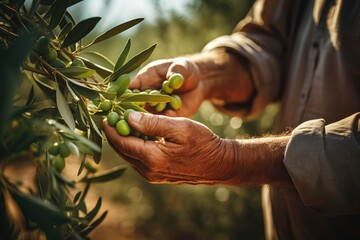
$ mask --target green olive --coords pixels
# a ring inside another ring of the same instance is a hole
[[[119,117],[118,113],[114,112],[110,112],[107,116],[107,119],[110,126],[115,126],[118,121],[120,120],[120,115]]]
[[[52,165],[56,170],[56,171],[60,173],[65,167],[65,159],[61,156],[55,156],[52,160]]]
[[[160,95],[161,94],[160,91],[156,90],[152,90],[148,93],[151,95]],[[156,102],[148,102],[149,106],[153,107],[157,106],[158,103]]]
[[[70,156],[71,152],[69,148],[65,142],[61,142],[63,143],[60,143],[59,148],[59,153],[61,157],[65,158],[69,156]]]
[[[148,93],[151,95],[157,95],[161,94],[159,90],[153,90]]]
[[[175,90],[181,88],[182,84],[183,86],[184,80],[184,79],[182,75],[178,73],[173,73],[175,74],[172,74],[169,78],[170,87]]]
[[[119,134],[123,136],[127,136],[130,135],[131,131],[131,129],[127,121],[125,120],[122,120],[118,121],[116,125],[116,129]]]
[[[124,118],[127,122],[128,121],[129,115],[130,113],[134,111],[134,109],[127,109],[124,113]]]
[[[170,87],[170,82],[166,80],[166,82],[165,80],[162,84],[162,89],[165,93],[170,94],[174,91],[174,89]]]
[[[48,150],[48,152],[52,155],[58,155],[59,153],[59,142],[58,144],[57,142],[53,144]]]
[[[172,96],[173,100],[169,103],[171,107],[175,110],[179,110],[180,109],[182,105],[182,101],[180,97],[177,95],[173,94]]]
[[[159,103],[155,106],[155,110],[158,112],[161,112],[165,110],[166,108],[166,103],[162,102],[160,103]]]
[[[99,105],[99,108],[104,111],[110,111],[112,107],[112,104],[110,100],[106,100],[102,101]]]
[[[123,74],[115,81],[110,82],[108,87],[107,92],[111,93],[115,93],[118,95],[116,96],[121,96],[127,90],[131,80],[130,76],[127,74]]]
[[[44,56],[47,60],[51,62],[56,60],[58,55],[57,56],[57,52],[54,48],[50,48],[49,51],[44,54]]]

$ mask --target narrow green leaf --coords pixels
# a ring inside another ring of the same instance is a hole
[[[98,64],[94,63],[90,60],[83,57],[79,57],[80,59],[84,61],[84,62],[87,67],[95,70],[97,74],[103,78],[106,78],[110,76],[113,72],[113,71],[102,66]]]
[[[131,47],[131,40],[129,39],[126,44],[116,63],[114,68],[114,72],[115,71],[121,67],[124,63],[127,57]]]
[[[95,90],[89,88],[84,85],[85,86],[82,86],[75,84],[71,82],[69,82],[69,83],[74,90],[82,96],[83,96],[89,99],[94,100],[99,100],[100,98],[99,93]]]
[[[91,141],[92,141],[97,144],[100,148],[102,148],[103,140],[101,136],[98,132],[95,131],[95,128],[97,128],[96,124],[93,121],[91,117],[92,123],[91,121],[93,128],[90,129],[90,137]],[[96,164],[100,163],[102,154],[101,150],[100,152],[96,152],[92,155],[94,160]],[[95,127],[94,129],[94,125]]]
[[[32,86],[28,96],[27,101],[26,100],[25,106],[27,106],[31,105],[34,101],[35,97],[34,92],[34,86]]]
[[[91,51],[87,52],[83,52],[79,54],[80,56],[85,58],[92,62],[97,64],[107,69],[113,69],[114,67],[114,63],[109,59],[103,55],[97,52]]]
[[[59,123],[52,119],[51,119],[47,121],[49,125],[55,126],[57,128],[61,130],[78,140],[91,149],[97,152],[101,152],[101,148],[94,143],[92,142],[88,139],[72,131],[67,127]]]
[[[157,103],[164,102],[169,102],[173,100],[173,99],[171,96],[167,95],[163,95],[159,94],[155,95],[151,94],[138,94],[134,95],[121,99],[122,102],[159,102]]]
[[[121,102],[120,105],[122,108],[127,109],[134,109],[134,110],[139,112],[143,112],[147,113],[147,111],[141,107],[137,105],[132,102]]]
[[[58,84],[55,85],[56,95],[56,100],[58,109],[60,114],[63,118],[65,122],[71,130],[75,131],[75,123],[74,118],[69,106],[60,89]]]
[[[102,223],[100,222],[103,222],[106,217],[106,216],[108,212],[109,211],[105,211],[101,216],[90,225],[84,230],[81,233],[82,236],[86,236],[92,231],[100,224]]]
[[[86,221],[91,222],[95,217],[99,211],[102,203],[102,199],[103,198],[99,197],[96,204],[92,210],[88,212],[89,213],[85,216],[85,220],[88,220]]]
[[[41,111],[45,109],[54,108],[56,107],[56,103],[53,100],[49,99],[45,99],[37,101],[30,105],[27,109],[28,111],[33,113],[36,112]]]
[[[95,44],[101,42],[110,38],[132,27],[144,20],[144,18],[137,18],[124,23],[118,25],[109,30],[95,38],[90,44],[84,47],[85,48],[86,48]]]
[[[41,75],[37,74],[32,74],[33,78],[38,85],[43,89],[43,87],[44,87],[51,90],[51,91],[55,91],[55,85],[54,81],[51,80]]]
[[[11,195],[19,206],[23,214],[28,218],[39,224],[41,226],[50,223],[55,224],[59,224],[69,222],[70,219],[59,208],[52,204],[34,196],[26,195],[16,191],[10,191]]]
[[[155,44],[150,47],[142,52],[138,54],[131,59],[121,67],[114,72],[110,77],[110,81],[113,81],[123,74],[125,73],[129,73],[137,68],[144,62],[149,58],[156,46],[156,44]]]
[[[99,93],[107,99],[115,99],[117,95],[116,93],[102,92],[104,91],[96,91]]]
[[[127,168],[126,166],[117,166],[105,171],[94,174],[89,177],[86,177],[80,181],[84,182],[97,183],[103,182],[107,182],[115,179],[119,177],[124,173]]]
[[[91,129],[92,131],[93,129],[102,140],[102,135],[100,131],[92,118],[85,104],[81,99],[79,102],[82,109],[86,116],[89,120],[92,127]],[[100,142],[94,142],[100,144],[102,143]],[[100,147],[101,149],[101,146]]]
[[[63,40],[67,35],[69,33],[73,26],[73,23],[72,22],[68,22],[62,29],[60,33],[59,34],[58,38],[59,40]]]
[[[67,9],[69,0],[55,0],[55,1],[51,6],[48,12],[49,13],[50,11],[51,17],[50,22],[48,26],[48,31],[52,31],[55,27],[59,25],[65,14],[66,10]]]
[[[68,34],[61,45],[62,48],[65,48],[79,41],[92,31],[100,20],[102,18],[98,17],[92,17],[94,18],[89,18],[79,22],[79,23],[74,26],[74,27]]]
[[[85,167],[85,162],[87,154],[82,154],[82,160],[78,170],[77,175],[78,176],[81,174]],[[80,151],[82,152],[84,151],[81,151],[81,148]]]
[[[69,84],[69,83],[70,82],[66,81],[65,80],[67,88],[71,95],[74,99],[75,102],[79,101],[79,98],[75,92]]]
[[[73,202],[75,204],[76,204],[78,200],[79,200],[82,193],[80,190],[79,193],[78,191],[74,197]]]
[[[71,78],[80,79],[85,78],[89,78],[93,76],[95,72],[94,70],[84,67],[73,66],[69,66],[69,67],[58,69],[58,71],[67,77]]]

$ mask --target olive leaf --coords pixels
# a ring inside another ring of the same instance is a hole
[[[113,71],[102,66],[96,63],[95,63],[88,59],[83,57],[79,56],[79,59],[83,60],[83,61],[87,67],[95,70],[97,74],[103,78],[106,78],[110,76],[113,72]]]
[[[127,97],[124,93],[121,97],[121,101],[124,102],[169,102],[173,100],[173,98],[172,97],[168,95],[156,94],[132,94]],[[124,95],[126,96],[124,97]]]
[[[127,168],[126,166],[117,166],[105,171],[93,174],[94,175],[83,177],[85,178],[81,179],[81,182],[98,183],[103,182],[107,182],[115,179],[119,177],[124,173]]]
[[[66,10],[67,9],[69,0],[55,0],[55,1],[51,6],[47,14],[51,15],[50,23],[49,23],[48,27],[48,31],[50,31],[54,29],[55,27],[59,25],[65,14]]]
[[[109,30],[95,38],[91,43],[86,46],[83,47],[83,49],[87,48],[97,43],[101,42],[110,38],[132,27],[144,20],[144,18],[137,18],[124,23],[118,25]]]
[[[75,123],[74,118],[69,106],[60,89],[58,83],[55,84],[56,96],[56,101],[58,109],[60,114],[63,118],[65,122],[72,131],[76,130],[75,129]]]
[[[143,108],[137,105],[132,102],[120,102],[119,106],[120,104],[120,108],[121,107],[124,109],[132,109],[139,112],[143,112],[147,113],[147,111]]]
[[[85,78],[89,78],[93,76],[95,72],[94,70],[84,67],[74,66],[71,66],[57,70],[61,73],[67,77],[71,78],[80,79]]]
[[[106,216],[108,212],[109,211],[105,211],[100,217],[88,226],[85,230],[81,231],[81,235],[84,236],[88,235],[91,231],[92,231],[102,222],[103,222],[106,217]]]
[[[91,51],[87,51],[89,52],[82,52],[78,55],[85,58],[90,61],[99,65],[107,69],[113,69],[114,67],[114,63],[109,59],[103,55],[97,52]]]
[[[103,140],[101,135],[95,131],[94,127],[94,125],[97,130],[97,127],[95,123],[93,122],[92,118],[90,118],[92,122],[91,123],[93,127],[93,128],[90,129],[90,140],[97,144],[100,148],[102,148]],[[96,152],[92,155],[94,160],[96,164],[100,163],[102,154],[101,150],[100,152]]]
[[[121,67],[125,61],[127,57],[131,47],[131,40],[129,39],[126,44],[116,63],[114,68],[114,72],[115,71]]]
[[[69,82],[69,85],[80,95],[89,99],[94,100],[99,100],[100,97],[98,92],[97,91],[90,88],[85,85],[81,84],[74,84],[73,82]]]
[[[79,22],[79,23],[75,25],[73,29],[68,33],[61,45],[62,48],[65,48],[79,41],[92,31],[100,20],[102,18],[98,17],[92,17]]]
[[[73,137],[73,138],[78,140],[88,147],[96,152],[100,152],[101,150],[101,148],[97,145],[81,135],[77,134],[72,131],[67,127],[59,123],[52,119],[48,119],[50,120],[47,120],[48,124],[54,126],[59,129]]]
[[[156,44],[153,45],[135,56],[122,66],[115,71],[110,76],[110,81],[113,81],[117,79],[117,78],[125,73],[129,73],[136,69],[137,68],[144,62],[149,58],[156,46]]]
[[[28,218],[39,224],[40,226],[48,223],[49,222],[56,224],[59,224],[69,222],[70,220],[63,211],[54,205],[48,202],[46,202],[42,199],[33,196],[25,195],[15,190],[11,190],[10,193],[13,198],[19,206],[23,214]],[[43,214],[38,214],[41,212]]]
[[[70,31],[72,29],[73,25],[73,23],[72,22],[68,22],[62,29],[60,33],[59,34],[58,38],[59,40],[63,40]]]
[[[102,199],[103,198],[99,197],[93,209],[89,211],[87,215],[85,216],[85,220],[89,222],[91,222],[95,217],[99,211],[102,204]]]

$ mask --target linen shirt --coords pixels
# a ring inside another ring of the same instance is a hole
[[[281,107],[276,126],[277,132],[293,129],[292,136],[285,153],[284,164],[295,186],[294,190],[271,187],[264,188],[263,198],[266,239],[360,239],[360,147],[359,143],[360,93],[360,1],[352,0],[259,0],[254,5],[245,19],[241,21],[231,35],[222,36],[207,44],[203,51],[209,51],[221,48],[245,58],[256,88],[256,94],[249,106],[245,108],[241,104],[226,103],[219,107],[225,112],[238,115],[244,118],[255,118],[268,103],[280,101]]]

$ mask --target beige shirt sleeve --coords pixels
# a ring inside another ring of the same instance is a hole
[[[284,163],[305,205],[317,213],[328,216],[332,216],[350,214],[360,214],[360,162],[359,123],[360,113],[355,114],[340,121],[327,125],[324,120],[320,119],[307,121],[300,125],[293,131],[291,140],[288,145],[285,155]]]
[[[203,51],[209,51],[219,48],[224,48],[233,53],[240,55],[248,61],[249,68],[251,75],[256,87],[256,95],[249,106],[244,106],[241,104],[237,107],[233,105],[226,105],[222,106],[225,112],[234,114],[243,117],[252,118],[256,117],[267,104],[278,99],[282,89],[282,69],[285,65],[285,57],[288,39],[291,34],[291,29],[293,13],[296,9],[297,1],[270,1],[259,0],[255,3],[245,19],[241,21],[231,35],[222,36],[212,41],[206,45]],[[250,108],[245,112],[244,107]]]

